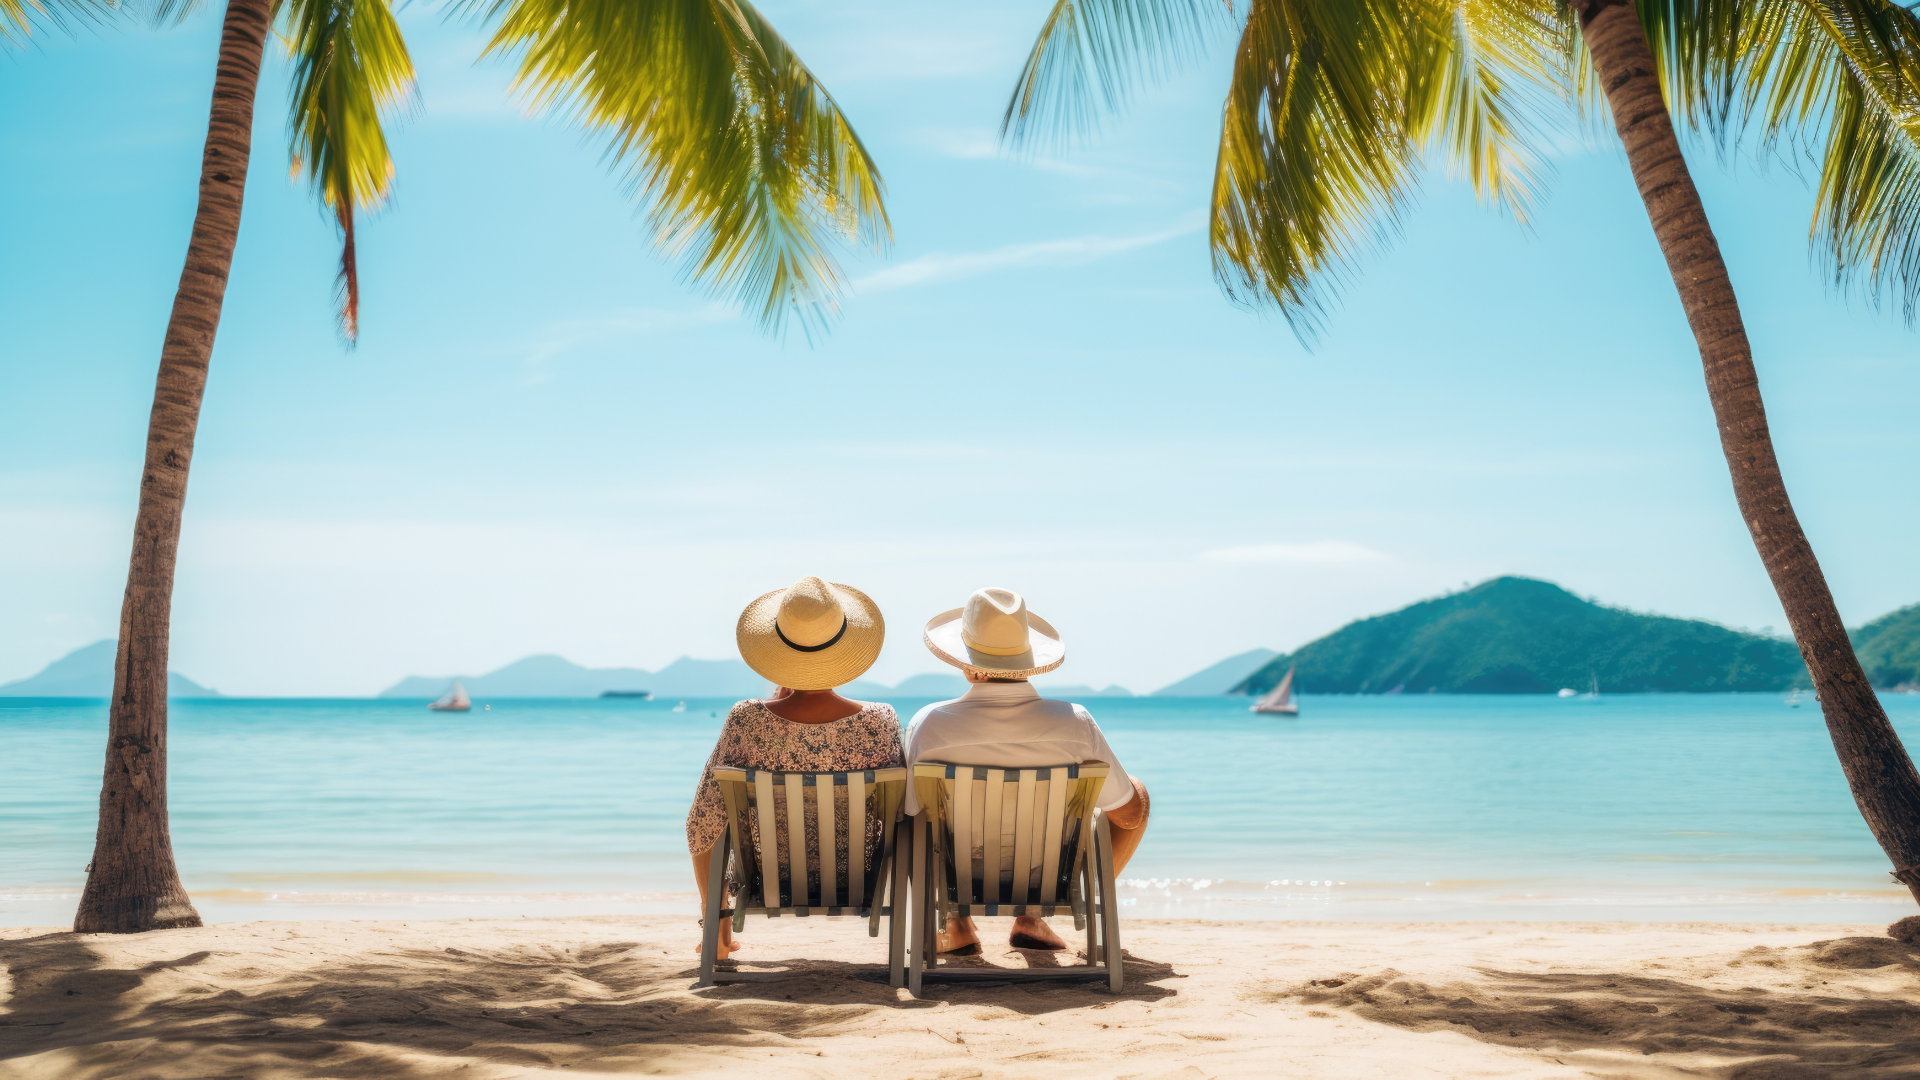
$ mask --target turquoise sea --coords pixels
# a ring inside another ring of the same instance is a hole
[[[1881,921],[1911,912],[1851,802],[1814,703],[1791,709],[1777,695],[1644,695],[1573,699],[1426,695],[1417,697],[1306,697],[1299,718],[1252,716],[1244,699],[1101,699],[1089,702],[1127,768],[1146,780],[1155,801],[1149,834],[1122,887],[1131,914],[1213,918],[1774,920]],[[617,701],[494,700],[466,715],[429,713],[418,701],[221,699],[172,704],[172,831],[183,878],[208,920],[693,911],[682,824],[695,779],[730,701]],[[0,698],[0,925],[58,925],[69,921],[91,848],[106,721],[105,702]],[[1920,696],[1885,698],[1904,737],[1920,741]],[[904,718],[925,702],[894,701]]]

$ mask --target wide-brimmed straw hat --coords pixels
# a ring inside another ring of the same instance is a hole
[[[885,629],[880,610],[868,596],[853,587],[809,576],[786,588],[768,592],[749,604],[740,616],[736,630],[737,645],[745,662],[756,672],[780,686],[798,690],[825,690],[849,683],[871,668],[881,650]]]
[[[1057,631],[1047,621],[1029,611],[1022,595],[1005,588],[985,588],[972,593],[965,606],[937,615],[927,623],[923,637],[929,650],[942,661],[965,670],[1003,678],[1021,678],[1054,670],[1064,662],[1064,646]]]

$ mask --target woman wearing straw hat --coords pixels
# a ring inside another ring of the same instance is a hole
[[[741,700],[731,710],[700,779],[685,828],[704,911],[710,853],[726,829],[724,802],[711,771],[717,766],[812,772],[865,770],[903,764],[899,719],[890,705],[847,700],[833,691],[865,673],[880,653],[885,625],[876,604],[856,588],[811,576],[757,598],[741,613],[736,630],[737,645],[746,663],[778,688],[773,698]],[[736,950],[729,919],[719,926],[719,959]],[[881,822],[868,822],[869,845],[879,842]],[[819,866],[811,865],[808,876],[818,879]],[[818,827],[810,816],[805,826],[810,832]]]

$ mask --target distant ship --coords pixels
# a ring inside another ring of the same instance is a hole
[[[463,712],[471,710],[472,702],[460,681],[455,681],[451,689],[439,699],[429,704],[428,709],[435,711]]]
[[[1292,697],[1292,685],[1296,669],[1291,667],[1275,688],[1252,705],[1250,711],[1257,713],[1292,715],[1298,715],[1299,707]]]
[[[645,700],[652,700],[653,696],[651,692],[646,690],[605,690],[599,696],[604,699],[611,698],[635,698]]]

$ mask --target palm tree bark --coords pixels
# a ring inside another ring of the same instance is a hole
[[[190,463],[207,374],[241,218],[256,89],[270,17],[269,0],[229,0],[225,14],[193,230],[161,353],[121,620],[95,851],[73,928],[79,932],[128,932],[202,925],[180,881],[171,848],[167,800],[167,696],[171,595]]]
[[[1678,143],[1658,82],[1654,58],[1632,0],[1571,0],[1633,174],[1700,351],[1707,386],[1738,505],[1812,677],[1835,749],[1862,817],[1894,865],[1893,875],[1920,900],[1920,778],[1854,653],[1819,564],[1793,510],[1773,448],[1748,339],[1726,267]]]

